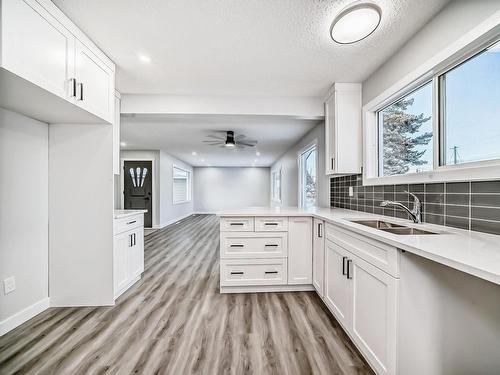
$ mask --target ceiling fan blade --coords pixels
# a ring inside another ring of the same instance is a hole
[[[247,137],[245,136],[247,135],[241,134],[239,134],[234,137],[234,138],[237,142],[237,140],[241,140]]]
[[[210,138],[211,138],[219,140],[224,140],[227,138],[219,136],[218,135],[210,134],[205,137]]]
[[[248,143],[252,141],[247,141],[245,142],[237,142],[238,145],[241,145],[249,147],[253,147],[257,144],[256,140],[255,143]]]

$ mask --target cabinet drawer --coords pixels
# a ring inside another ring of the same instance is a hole
[[[288,217],[255,217],[255,231],[263,232],[272,231],[278,231],[283,232],[288,230]]]
[[[274,233],[260,233],[238,232],[232,233],[221,233],[220,242],[220,258],[278,258],[287,256],[287,233],[280,232]]]
[[[250,232],[254,231],[254,217],[222,217],[220,220],[220,231],[239,231]]]
[[[352,232],[331,224],[327,222],[326,227],[326,239],[338,244],[362,259],[395,277],[399,277],[399,251],[394,247],[373,239]]]
[[[139,227],[143,226],[144,216],[143,214],[138,214],[140,215],[136,215],[117,219],[114,219],[113,228],[114,235],[133,229]]]
[[[220,265],[220,286],[226,286],[271,285],[283,285],[287,283],[287,261],[284,257],[280,259],[222,259]]]

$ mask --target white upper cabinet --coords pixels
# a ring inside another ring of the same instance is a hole
[[[82,43],[77,40],[75,51],[75,68],[76,90],[76,102],[79,106],[111,123],[114,121],[114,107],[115,103],[114,86],[114,72],[106,65],[88,48]]]
[[[353,174],[361,172],[362,158],[362,141],[361,132],[362,126],[361,109],[362,103],[361,88],[361,84],[357,83],[335,83],[331,94],[325,102],[325,163],[327,175],[336,174]]]
[[[114,122],[114,103],[115,65],[49,0],[2,0],[0,4],[1,29],[0,80],[0,106],[48,123],[83,123]]]

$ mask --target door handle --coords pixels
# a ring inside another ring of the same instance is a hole
[[[342,275],[346,275],[347,274],[346,267],[346,263],[347,257],[344,256],[342,259]]]
[[[347,277],[348,279],[352,279],[351,271],[351,267],[352,261],[353,260],[349,259],[347,261]]]
[[[82,101],[84,100],[84,92],[83,83],[78,83],[77,86],[78,86],[79,96],[78,95],[77,100]]]

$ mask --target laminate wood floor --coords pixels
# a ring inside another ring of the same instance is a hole
[[[196,215],[147,236],[145,243],[145,271],[141,280],[122,296],[114,307],[51,308],[0,338],[0,374],[9,374],[219,374],[373,374],[351,342],[314,292],[243,294],[219,295],[219,266],[218,259],[219,237],[218,218],[212,215]]]

